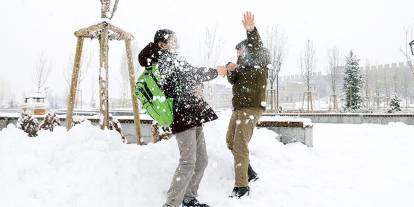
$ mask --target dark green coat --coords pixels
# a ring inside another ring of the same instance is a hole
[[[228,76],[228,80],[233,86],[232,90],[233,92],[233,96],[232,103],[235,110],[248,107],[259,108],[265,109],[266,103],[266,94],[268,71],[268,66],[271,62],[268,50],[264,48],[259,34],[256,28],[252,31],[247,33],[247,40],[245,41],[246,47],[246,53],[243,57],[239,57],[237,63],[238,66],[235,71],[231,72]]]

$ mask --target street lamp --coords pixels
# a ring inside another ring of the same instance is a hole
[[[411,50],[412,55],[414,55],[414,40],[409,43]]]
[[[279,74],[281,67],[281,61],[278,61],[276,64],[276,68],[277,66],[276,71],[276,111],[279,112],[280,112],[279,109]]]

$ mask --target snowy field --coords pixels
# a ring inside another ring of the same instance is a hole
[[[261,178],[251,185],[251,196],[240,200],[228,198],[233,186],[232,156],[225,146],[225,133],[230,112],[222,112],[220,120],[207,125],[205,130],[209,157],[209,165],[200,189],[200,200],[205,201],[213,207],[266,207],[351,207],[412,206],[414,190],[414,136],[414,127],[396,123],[385,125],[370,125],[314,124],[314,148],[310,149],[301,144],[283,145],[275,140],[276,134],[266,129],[256,130],[250,146],[251,150],[251,162]],[[7,207],[149,207],[159,207],[163,204],[170,181],[178,160],[178,150],[174,139],[144,146],[128,145],[122,144],[119,136],[116,132],[99,130],[88,123],[76,126],[68,132],[63,128],[58,128],[52,133],[44,131],[36,138],[30,138],[11,125],[0,132],[0,207]]]

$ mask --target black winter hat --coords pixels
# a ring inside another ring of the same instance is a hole
[[[157,63],[159,56],[159,52],[161,48],[159,48],[158,44],[153,43],[151,42],[139,53],[138,58],[139,62],[141,66],[146,67]]]
[[[236,45],[235,49],[238,50],[242,48],[247,46],[247,44],[248,40],[246,39],[242,41]]]
[[[158,44],[159,42],[163,42],[165,43],[170,36],[175,34],[175,32],[171,30],[167,29],[161,29],[157,31],[154,37],[154,43]]]
[[[166,43],[166,42],[170,36],[175,34],[176,33],[171,30],[167,29],[159,29],[155,34],[154,38],[154,42],[150,42],[139,54],[138,57],[139,62],[141,66],[146,67],[157,63],[161,50],[161,49],[158,45],[159,42],[163,42]]]

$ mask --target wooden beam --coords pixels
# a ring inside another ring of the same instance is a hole
[[[108,23],[108,29],[113,32],[119,35],[122,40],[133,40],[134,38],[132,34],[128,33],[117,27],[113,25]]]
[[[133,35],[124,31],[118,27],[104,21],[104,22],[90,26],[86,28],[81,29],[75,32],[75,36],[79,37],[88,38],[97,38],[104,28],[108,28],[110,37],[109,39],[114,40],[125,40],[129,39],[130,40],[134,39]]]
[[[141,145],[142,144],[141,133],[141,125],[139,113],[138,101],[136,97],[134,96],[135,92],[135,86],[136,80],[134,66],[132,57],[131,42],[128,38],[125,42],[127,58],[128,67],[129,75],[130,87],[132,102],[133,109],[134,115],[134,119],[135,131],[137,139],[137,144]]]
[[[101,23],[90,26],[86,28],[83,28],[75,32],[75,36],[80,37],[88,38],[97,37],[96,35],[97,35],[105,28],[108,23],[104,22],[101,22]]]
[[[101,18],[108,18],[109,13],[110,9],[110,0],[101,0]]]
[[[105,27],[101,32],[100,39],[100,67],[99,72],[100,104],[100,123],[101,129],[109,128],[108,127],[109,123],[108,94],[108,31]]]
[[[81,58],[84,39],[82,37],[78,37],[77,42],[76,51],[73,69],[72,71],[72,75],[70,91],[68,98],[67,111],[66,122],[66,126],[68,130],[72,127],[73,115],[73,110],[74,108],[77,89],[79,76]]]

